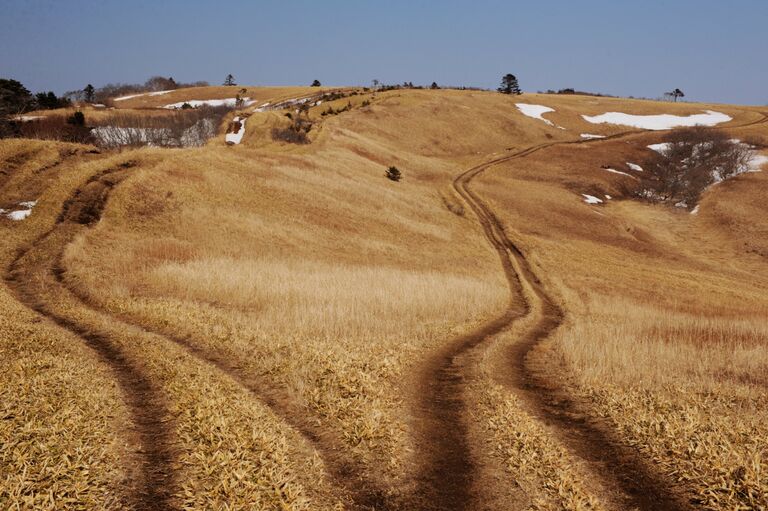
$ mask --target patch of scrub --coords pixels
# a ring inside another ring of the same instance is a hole
[[[584,198],[584,202],[588,204],[602,204],[603,200],[591,195],[585,194],[581,194]]]
[[[591,123],[596,124],[602,124],[606,123],[629,126],[649,130],[662,130],[671,129],[676,127],[705,126],[712,126],[733,120],[729,115],[709,110],[708,110],[704,113],[687,116],[680,116],[668,114],[650,115],[636,115],[617,112],[609,112],[595,116],[582,115],[582,118]]]
[[[226,144],[239,145],[245,132],[245,124],[246,120],[245,118],[235,117],[232,123],[239,123],[239,128],[237,132],[231,133],[226,133]]]
[[[599,139],[606,138],[605,136],[593,134],[583,133],[584,134],[580,134],[580,137],[584,139]]]
[[[203,106],[217,107],[224,106],[234,108],[237,106],[237,98],[224,98],[222,99],[200,100],[191,100],[183,101],[166,105],[162,108],[169,109],[177,109],[182,108],[185,104],[189,104],[191,107],[195,108]],[[247,97],[245,98],[241,98],[243,102],[243,106],[249,106],[254,102]]]
[[[520,111],[523,115],[540,120],[551,126],[555,126],[552,122],[544,118],[543,119],[543,114],[550,112],[554,112],[555,110],[549,107],[544,106],[540,105],[520,103],[516,103],[516,106]]]
[[[18,207],[24,208],[5,213],[5,210],[0,209],[0,214],[4,214],[8,219],[16,221],[20,221],[25,219],[30,216],[34,207],[37,203],[37,201],[25,201],[18,203]]]
[[[634,163],[628,162],[626,164],[631,170],[640,172],[644,170],[643,169],[640,165]]]

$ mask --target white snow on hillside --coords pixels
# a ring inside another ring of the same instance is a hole
[[[14,118],[14,120],[22,122],[28,122],[43,119],[46,117],[44,116],[32,116],[22,115]]]
[[[588,204],[600,204],[604,201],[594,196],[586,194],[581,194],[584,198],[584,202]]]
[[[588,134],[584,133],[585,134],[580,134],[580,137],[584,139],[600,139],[605,138],[605,136],[592,134]]]
[[[240,144],[240,143],[245,132],[245,118],[235,117],[233,122],[239,122],[240,126],[239,130],[235,133],[227,133],[225,138],[227,144]]]
[[[652,115],[636,115],[617,112],[609,112],[595,116],[581,115],[586,121],[595,124],[602,124],[607,123],[634,127],[642,129],[655,130],[662,130],[671,129],[676,127],[693,126],[701,125],[706,126],[713,126],[725,122],[732,121],[731,117],[725,114],[709,110],[702,114],[696,114],[688,116],[680,116],[668,114]]]
[[[157,96],[167,94],[174,91],[170,90],[165,90],[161,91],[157,91],[146,93],[141,93],[123,96],[122,97],[114,98],[114,101],[123,101],[131,99],[148,95],[151,96]]]
[[[762,167],[768,163],[768,156],[758,154],[754,154],[750,159],[746,167],[747,167],[746,172],[758,172],[762,171]]]
[[[18,206],[24,208],[24,209],[17,210],[7,213],[6,214],[5,210],[0,209],[0,214],[5,214],[5,216],[11,220],[20,221],[25,219],[31,215],[32,210],[37,203],[37,201],[25,201],[19,203]]]
[[[638,179],[633,176],[625,172],[619,171],[612,168],[605,168],[606,171],[609,172],[617,174],[622,175],[635,179]]]
[[[543,118],[542,114],[550,112],[554,112],[555,110],[549,107],[538,105],[521,103],[517,103],[516,106],[524,115],[533,118],[543,121],[550,126],[555,126],[552,122],[544,118]]]
[[[143,94],[145,93],[142,93],[138,94],[128,95],[112,99],[115,101],[123,101],[131,99],[145,95]]]
[[[658,144],[653,144],[646,146],[650,149],[661,154],[665,152],[671,147],[671,143],[656,143]]]
[[[634,163],[628,162],[626,163],[629,168],[634,171],[643,171],[643,168],[639,165]]]
[[[155,145],[158,140],[164,139],[170,137],[170,130],[166,128],[149,128],[129,127],[107,126],[100,126],[91,130],[91,134],[95,137],[100,144],[107,147],[116,147],[130,145]]]
[[[182,107],[185,103],[190,105],[191,107],[196,108],[202,106],[209,106],[214,107],[225,106],[233,108],[236,106],[237,100],[236,98],[225,98],[223,99],[199,100],[191,100],[183,101],[166,105],[162,108],[171,109],[177,109]],[[248,106],[254,102],[249,99],[251,98],[243,98],[243,106]]]

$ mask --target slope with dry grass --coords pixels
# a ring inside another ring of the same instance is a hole
[[[50,310],[102,334],[148,373],[172,414],[171,433],[177,440],[172,504],[203,507],[252,505],[319,508],[337,505],[409,508],[439,507],[440,499],[424,502],[433,485],[422,466],[430,448],[418,432],[425,421],[418,400],[425,368],[446,347],[510,308],[520,310],[526,295],[507,283],[468,203],[451,187],[452,178],[475,164],[539,144],[577,140],[581,131],[609,135],[631,130],[617,126],[588,124],[579,116],[613,110],[635,113],[695,113],[707,108],[727,111],[739,126],[762,120],[753,109],[591,98],[526,95],[521,98],[467,91],[394,91],[353,97],[353,109],[320,117],[321,104],[310,110],[312,144],[296,146],[270,140],[270,128],[285,121],[280,112],[257,112],[248,119],[243,144],[230,148],[216,141],[201,149],[129,152],[137,167],[111,192],[100,222],[64,232],[55,248],[38,247],[42,258],[61,253],[60,274],[49,274],[55,258],[24,280],[46,283],[37,293]],[[723,510],[736,503],[757,505],[764,485],[756,443],[737,440],[747,433],[762,438],[758,405],[763,397],[761,345],[764,282],[747,276],[764,268],[758,241],[747,256],[740,246],[761,223],[748,220],[759,199],[749,182],[761,183],[762,174],[745,175],[710,190],[697,217],[625,200],[620,178],[599,166],[635,160],[655,138],[641,133],[613,140],[553,146],[495,168],[471,184],[499,218],[565,316],[564,324],[534,350],[524,367],[540,374],[563,368],[549,383],[560,392],[573,391],[575,404],[559,408],[608,426],[609,442],[659,464],[666,479],[704,505]],[[611,485],[610,467],[574,448],[572,440],[505,377],[504,355],[518,344],[531,317],[453,357],[460,383],[448,398],[462,403],[441,427],[455,427],[467,466],[463,505],[563,509],[627,507]],[[516,100],[555,107],[546,117],[566,130],[521,115]],[[615,199],[602,207],[586,206],[580,193],[611,195]],[[402,169],[404,180],[393,184],[382,175],[389,164]],[[50,200],[49,226],[66,193]],[[747,197],[745,209],[735,207],[728,194]],[[98,169],[79,165],[80,183]],[[105,462],[118,473],[122,465],[111,457]],[[118,489],[115,476],[99,484]],[[126,405],[117,389],[109,399]],[[109,427],[101,434],[126,439]],[[704,414],[717,409],[719,423]],[[172,93],[151,98],[164,104]]]

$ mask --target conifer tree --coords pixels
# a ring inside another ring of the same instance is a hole
[[[518,95],[522,93],[517,79],[514,74],[506,74],[502,79],[501,86],[497,90],[502,93],[509,94],[513,94]]]

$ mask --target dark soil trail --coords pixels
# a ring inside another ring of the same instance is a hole
[[[187,337],[182,337],[170,330],[161,330],[145,324],[125,314],[118,315],[106,310],[89,296],[73,286],[68,285],[64,276],[65,271],[58,258],[47,262],[56,282],[86,307],[112,317],[117,321],[164,338],[177,344],[194,357],[215,367],[235,380],[258,400],[266,404],[283,420],[297,431],[317,450],[340,492],[339,496],[347,502],[349,509],[370,510],[385,510],[390,509],[385,491],[365,475],[364,467],[348,457],[341,439],[324,428],[289,396],[266,379],[251,374],[240,365],[237,358],[206,346]],[[113,174],[108,174],[94,179],[85,187],[77,191],[65,204],[58,222],[89,226],[99,219],[108,199],[110,190],[123,178]],[[83,331],[70,321],[36,309],[90,341],[95,334]],[[99,349],[110,350],[107,339],[94,339],[95,344]],[[108,361],[119,358],[119,354],[108,353]],[[36,297],[30,295],[30,302],[38,306]],[[132,387],[149,382],[131,382]],[[151,420],[146,428],[148,432],[154,425]],[[136,409],[140,408],[147,403],[136,403]],[[139,394],[133,391],[128,397]],[[70,241],[71,237],[64,241],[64,245]],[[63,244],[58,253],[63,252]],[[15,282],[23,282],[20,278]]]
[[[508,282],[512,299],[508,311],[488,323],[480,330],[456,339],[429,360],[420,379],[418,404],[415,413],[420,429],[418,434],[423,443],[421,453],[424,462],[419,481],[420,509],[470,509],[475,505],[472,493],[474,465],[468,443],[464,397],[465,369],[462,365],[462,357],[506,328],[514,321],[532,313],[539,319],[511,349],[498,377],[503,383],[525,399],[535,414],[557,429],[566,445],[577,455],[590,461],[598,479],[618,496],[615,500],[624,508],[658,511],[688,509],[687,505],[657,476],[650,471],[639,457],[610,438],[604,425],[584,419],[577,406],[559,386],[546,369],[529,367],[525,360],[530,350],[554,331],[562,323],[563,313],[546,292],[542,284],[531,269],[524,255],[507,236],[501,223],[491,210],[469,187],[472,180],[491,166],[527,156],[542,149],[556,145],[590,143],[594,140],[545,143],[530,147],[469,169],[454,180],[454,188],[473,210],[488,240],[497,252]],[[607,138],[612,139],[628,135],[623,133]],[[516,297],[524,297],[524,303],[520,305]]]
[[[18,255],[9,268],[6,280],[20,302],[81,338],[113,372],[130,412],[131,424],[127,426],[134,455],[125,463],[132,480],[124,496],[126,507],[138,510],[175,510],[171,496],[175,490],[173,471],[173,436],[163,395],[143,370],[124,353],[108,332],[97,331],[60,312],[60,308],[50,302],[50,295],[67,290],[51,290],[58,285],[55,269],[65,247],[84,228],[98,220],[110,190],[126,176],[131,162],[94,176],[66,202],[55,226]]]
[[[468,443],[464,397],[466,355],[523,316],[534,314],[538,320],[509,351],[507,359],[496,372],[496,377],[525,400],[534,414],[556,428],[561,438],[574,454],[589,462],[597,479],[613,493],[609,500],[623,508],[658,511],[691,509],[690,505],[682,498],[634,452],[612,439],[609,425],[583,415],[584,403],[579,403],[558,384],[556,370],[546,367],[534,367],[527,363],[527,355],[535,346],[554,332],[562,322],[564,313],[549,296],[522,252],[507,236],[502,224],[492,211],[469,187],[473,179],[492,166],[524,157],[546,148],[561,145],[595,144],[644,133],[636,130],[619,133],[596,140],[579,140],[544,143],[526,148],[471,168],[454,179],[453,187],[473,210],[488,240],[497,252],[510,288],[511,300],[508,311],[478,330],[454,340],[427,361],[420,376],[415,411],[422,461],[418,483],[418,495],[414,497],[415,508],[427,510],[447,509],[458,510],[474,507],[472,491],[474,464]],[[758,112],[762,117],[735,127],[748,127],[768,122],[768,115]],[[522,306],[515,297],[524,298]]]
[[[347,509],[362,510],[384,510],[395,509],[389,502],[387,492],[374,481],[366,477],[364,467],[349,458],[341,438],[325,429],[287,394],[262,377],[250,373],[238,363],[238,359],[194,341],[188,337],[181,337],[169,330],[163,330],[144,323],[128,315],[116,314],[106,310],[89,296],[72,287],[68,287],[69,291],[90,307],[110,315],[120,321],[175,343],[197,359],[210,364],[231,377],[258,400],[270,407],[274,413],[294,429],[318,452],[336,487],[339,491],[339,497],[346,501]],[[61,279],[62,285],[66,285],[65,279]]]

